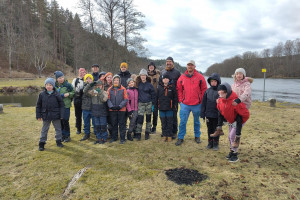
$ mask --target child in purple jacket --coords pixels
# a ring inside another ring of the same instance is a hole
[[[131,78],[130,77],[127,81],[128,87],[127,92],[128,96],[127,109],[128,115],[130,120],[129,127],[127,134],[127,139],[131,141],[133,141],[132,135],[131,135],[134,130],[135,130],[137,117],[138,115],[138,90],[135,86],[135,83],[133,79]]]

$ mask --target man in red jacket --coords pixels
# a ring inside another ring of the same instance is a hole
[[[180,114],[179,112],[180,120],[178,136],[178,141],[174,144],[177,146],[182,145],[184,137],[186,133],[186,127],[187,121],[189,117],[190,112],[192,111],[194,118],[194,131],[195,139],[196,143],[200,143],[200,134],[201,136],[200,127],[200,121],[201,103],[205,92],[207,87],[206,81],[202,74],[198,73],[195,69],[195,61],[192,60],[187,63],[187,69],[185,73],[181,75],[177,82],[178,99],[180,103]]]

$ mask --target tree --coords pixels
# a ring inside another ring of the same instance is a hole
[[[92,1],[93,0],[80,0],[79,3],[79,7],[82,11],[83,12],[82,17],[86,18],[85,19],[85,23],[89,25],[88,26],[90,30],[90,32],[94,34],[95,32],[95,22],[94,9],[94,5]]]

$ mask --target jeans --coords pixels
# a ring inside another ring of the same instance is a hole
[[[94,116],[93,118],[91,113],[93,113],[89,110],[83,110],[83,116],[84,126],[83,130],[85,134],[89,135],[90,133],[90,128],[91,124],[90,121],[92,118],[92,123],[94,127],[94,134],[95,132],[95,125]]]
[[[180,105],[180,114],[179,112],[180,120],[178,136],[178,139],[184,139],[184,137],[186,133],[186,129],[187,121],[189,117],[190,112],[192,111],[194,119],[194,133],[195,137],[200,137],[201,133],[200,129],[201,123],[200,125],[200,120],[201,104],[195,105],[186,105],[182,103]]]
[[[101,139],[106,140],[107,138],[107,117],[105,116],[101,116],[99,117],[94,117],[95,124],[94,128],[95,126],[95,131],[96,137],[97,139]]]
[[[70,113],[70,108],[65,108],[64,116],[62,120],[61,121],[62,135],[65,137],[70,137],[70,127],[69,123]]]

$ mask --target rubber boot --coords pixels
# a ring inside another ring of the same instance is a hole
[[[207,149],[212,149],[213,147],[213,140],[212,139],[208,139],[208,144],[206,148]]]
[[[141,139],[141,133],[136,133],[136,137],[137,141],[140,141]]]
[[[214,139],[213,140],[213,150],[217,151],[218,149],[219,151],[219,137]]]

